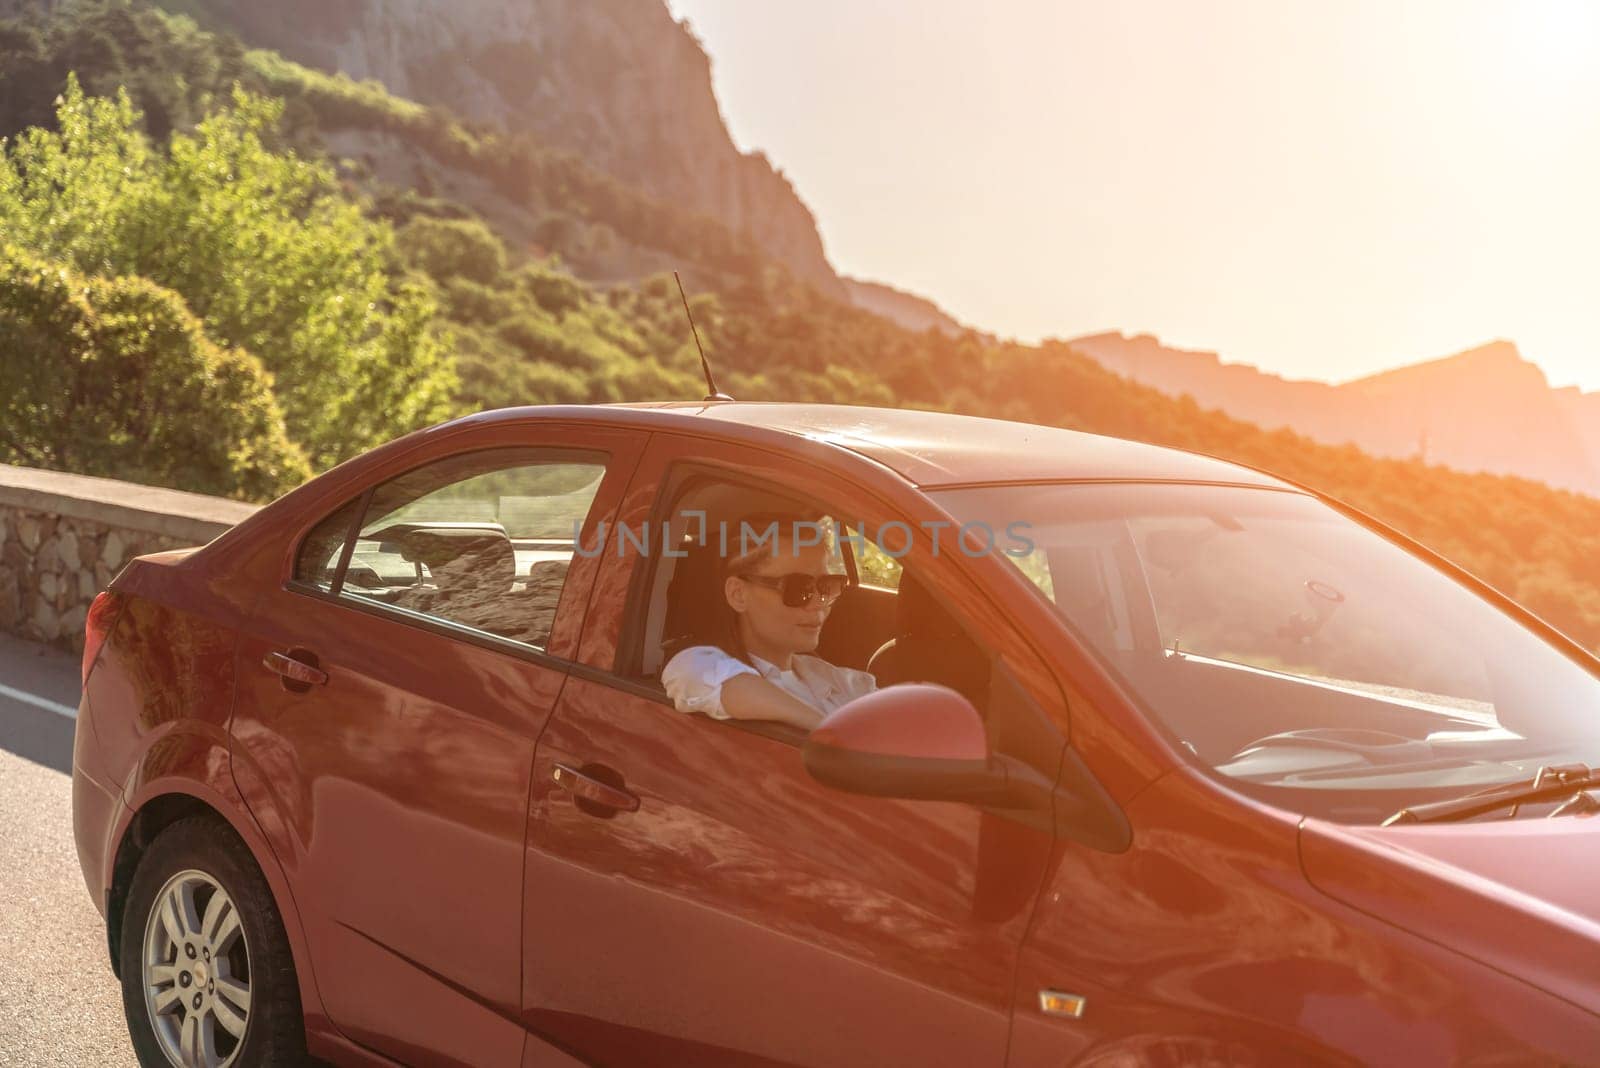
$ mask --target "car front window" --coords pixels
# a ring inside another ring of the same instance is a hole
[[[1001,486],[937,492],[957,519],[1026,533],[1012,559],[1169,732],[1208,765],[1236,782],[1308,811],[1357,820],[1381,817],[1405,802],[1457,795],[1482,785],[1525,777],[1546,763],[1600,762],[1600,678],[1449,576],[1307,494],[1229,486],[1129,483]]]

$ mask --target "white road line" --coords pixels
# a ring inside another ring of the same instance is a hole
[[[66,717],[76,719],[77,710],[72,707],[34,694],[18,690],[0,683],[0,696],[8,697],[55,713]]]

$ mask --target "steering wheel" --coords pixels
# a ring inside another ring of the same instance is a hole
[[[1385,731],[1361,728],[1312,728],[1274,733],[1255,740],[1242,747],[1223,764],[1235,763],[1253,750],[1276,747],[1296,747],[1336,751],[1361,755],[1374,764],[1403,763],[1430,758],[1434,748],[1425,740]]]

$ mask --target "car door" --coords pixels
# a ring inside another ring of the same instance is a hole
[[[518,1065],[526,1035],[519,1020],[522,871],[529,779],[535,742],[562,687],[594,567],[574,550],[574,529],[610,516],[638,454],[638,435],[572,426],[477,438],[415,458],[318,522],[301,544],[289,574],[260,598],[239,641],[232,756],[238,784],[286,871],[305,928],[315,980],[332,1022],[350,1039],[408,1063]]]
[[[633,537],[607,544],[579,658],[536,753],[526,880],[524,997],[530,1031],[598,1066],[879,1066],[887,1064],[973,1068],[1004,1064],[1015,961],[1052,840],[1050,833],[963,804],[858,797],[826,788],[809,777],[801,762],[802,732],[774,725],[738,724],[677,712],[654,682],[634,675],[618,638],[646,607],[653,558]],[[657,435],[618,521],[638,532],[656,517],[656,491],[676,466],[690,460],[775,487],[795,485],[795,461],[740,447]],[[1059,697],[996,615],[939,560],[912,557],[938,595],[973,612],[966,622],[989,636],[1010,709],[1039,717]],[[811,494],[843,515],[871,516],[881,503],[812,469],[805,480]],[[1053,773],[1065,740],[1036,721],[1014,738]]]

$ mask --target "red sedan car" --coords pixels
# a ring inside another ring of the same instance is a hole
[[[502,409],[419,431],[327,472],[201,548],[143,556],[126,566],[91,612],[73,772],[77,850],[106,927],[135,1046],[144,1065],[277,1065],[310,1055],[350,1064],[1053,1068],[1067,1064],[1600,1064],[1600,664],[1582,648],[1437,556],[1358,513],[1263,473],[1192,454],[1055,429],[939,414],[807,405],[715,403]],[[830,518],[846,586],[821,634],[818,656],[875,674],[879,688],[803,728],[678,711],[659,681],[665,653],[715,602],[716,531],[731,518],[775,509]]]

